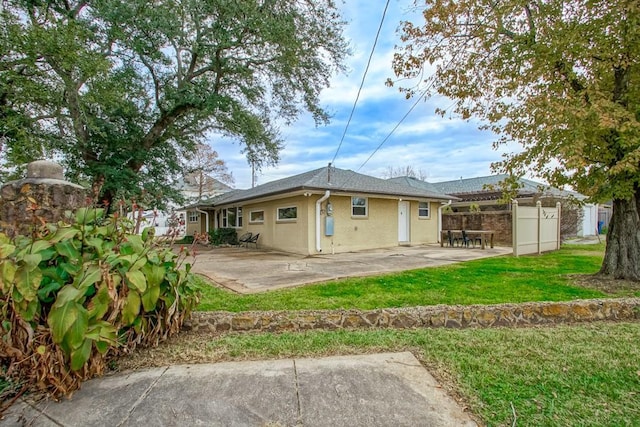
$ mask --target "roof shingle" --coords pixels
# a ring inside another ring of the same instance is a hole
[[[392,196],[415,197],[428,199],[443,200],[455,199],[456,198],[442,193],[434,189],[412,186],[405,183],[377,178],[351,171],[332,167],[324,167],[300,174],[263,184],[247,190],[235,190],[216,197],[207,201],[204,205],[218,206],[225,204],[237,203],[253,199],[295,191],[304,190],[334,191]]]

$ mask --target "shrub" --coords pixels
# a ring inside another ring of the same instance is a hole
[[[469,212],[472,213],[477,213],[481,212],[481,208],[480,208],[479,204],[475,203],[471,203],[469,206]]]
[[[106,218],[102,209],[81,208],[66,222],[47,224],[42,237],[15,236],[12,240],[0,232],[0,335],[0,355],[8,375],[55,396],[67,394],[78,388],[82,381],[102,373],[111,359],[138,346],[156,345],[179,330],[185,318],[196,305],[198,297],[191,283],[190,264],[184,262],[188,252],[183,249],[180,254],[153,245],[153,228],[147,228],[139,235],[132,234],[132,222],[114,215]]]
[[[210,240],[212,244],[217,245],[227,244],[234,245],[238,243],[236,230],[233,228],[219,228],[209,232],[210,236]]]
[[[195,237],[192,235],[185,235],[185,236],[174,242],[177,244],[193,244],[195,240]]]

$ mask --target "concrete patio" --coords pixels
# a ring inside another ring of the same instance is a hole
[[[438,244],[416,246],[402,246],[368,251],[308,256],[243,247],[219,247],[205,246],[198,248],[192,271],[205,277],[219,285],[239,293],[254,293],[350,277],[365,276],[451,264],[475,259],[512,254],[511,247],[477,248],[442,247]]]

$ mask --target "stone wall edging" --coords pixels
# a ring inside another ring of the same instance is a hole
[[[443,327],[454,328],[508,326],[506,327],[560,324],[609,320],[623,321],[640,320],[640,298],[621,298],[617,299],[595,299],[564,302],[535,302],[516,304],[475,305],[465,306],[458,305],[452,306],[443,305],[367,310],[350,309],[346,310],[257,311],[233,313],[220,311],[214,312],[194,312],[189,320],[185,322],[184,328],[196,332],[223,332],[242,331],[271,332],[376,328],[430,328]]]

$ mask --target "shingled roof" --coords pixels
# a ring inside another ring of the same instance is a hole
[[[413,197],[436,200],[448,200],[456,198],[431,189],[421,188],[394,181],[372,177],[352,171],[331,167],[324,167],[300,174],[263,184],[247,190],[235,190],[216,197],[200,205],[217,206],[227,204],[243,202],[249,200],[297,191],[329,191],[369,194],[404,197]]]
[[[505,174],[494,175],[440,182],[430,184],[435,191],[460,196],[488,192],[500,192],[500,183],[509,177]],[[563,190],[540,183],[526,179],[522,178],[517,180],[521,187],[518,191],[519,194],[541,194],[551,196],[564,198],[569,197],[584,198],[584,196],[575,192]],[[487,189],[486,186],[494,186],[494,190]]]

